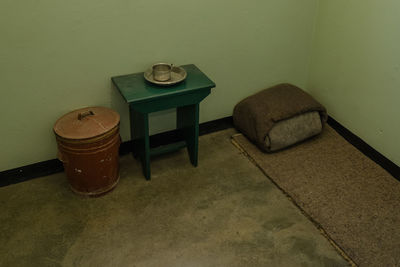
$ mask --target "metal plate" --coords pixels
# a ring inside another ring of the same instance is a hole
[[[158,81],[153,78],[152,68],[150,68],[144,72],[144,78],[149,82],[155,84],[164,86],[168,86],[176,84],[182,81],[186,78],[187,74],[185,70],[182,68],[178,66],[173,66],[171,72],[171,79],[167,81]]]

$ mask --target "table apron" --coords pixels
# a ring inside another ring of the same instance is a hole
[[[211,91],[211,87],[209,88],[205,88],[190,92],[185,94],[160,97],[146,101],[137,103],[130,103],[130,108],[141,113],[150,113],[177,107],[191,105],[198,103],[204,99],[205,97],[209,95]]]

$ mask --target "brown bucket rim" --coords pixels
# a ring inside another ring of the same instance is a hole
[[[119,122],[115,127],[104,133],[87,138],[79,139],[72,139],[63,137],[59,135],[53,130],[54,134],[56,135],[56,139],[62,142],[77,144],[92,143],[105,139],[119,132],[119,128],[120,124]]]

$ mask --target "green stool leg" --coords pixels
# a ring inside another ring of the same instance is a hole
[[[177,128],[182,131],[186,142],[189,155],[192,165],[197,166],[198,164],[198,147],[199,125],[199,104],[192,104],[194,105],[183,106],[177,108]]]
[[[133,154],[139,156],[141,160],[142,164],[143,173],[147,180],[151,180],[150,163],[150,155],[149,134],[149,130],[148,113],[141,113],[134,110],[131,107],[130,110],[131,137],[134,146],[133,149]]]

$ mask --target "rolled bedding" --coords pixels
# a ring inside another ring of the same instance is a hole
[[[269,152],[276,151],[287,147],[316,135],[322,131],[323,126],[327,119],[327,113],[325,108],[310,95],[294,85],[288,84],[280,84],[255,94],[244,99],[235,106],[233,114],[234,125],[239,130],[264,151]]]

